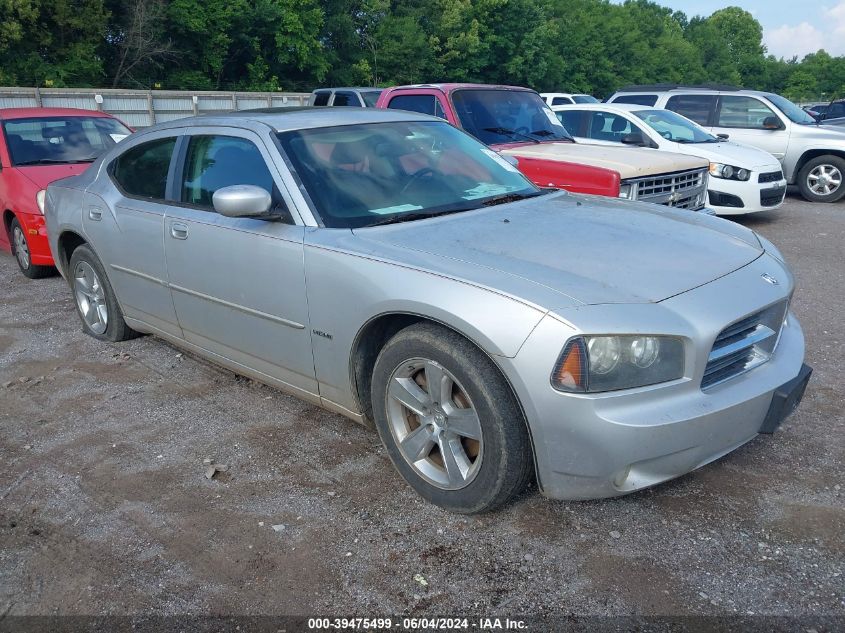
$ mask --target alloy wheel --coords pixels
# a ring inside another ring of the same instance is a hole
[[[814,194],[826,196],[832,194],[838,190],[842,183],[842,173],[836,165],[826,164],[820,164],[813,168],[807,176],[807,184],[809,188]]]
[[[479,471],[483,454],[483,434],[478,414],[466,391],[452,373],[433,360],[416,358],[401,363],[391,374],[386,396],[386,409],[389,427],[401,455],[418,474],[433,485],[444,490],[457,490],[465,487],[473,481]]]
[[[16,257],[21,268],[25,270],[29,268],[31,261],[30,254],[25,236],[20,226],[14,226],[13,232],[13,236],[15,252]]]
[[[104,290],[100,279],[93,267],[87,261],[81,261],[77,264],[74,274],[74,292],[78,307],[84,321],[94,334],[103,334],[108,326],[108,309]]]

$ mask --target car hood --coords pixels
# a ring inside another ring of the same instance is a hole
[[[697,157],[665,152],[659,153],[644,151],[640,148],[589,145],[580,143],[562,142],[545,142],[528,145],[495,147],[504,155],[554,161],[576,163],[615,171],[620,174],[621,180],[666,173],[698,169],[709,166],[707,162]]]
[[[802,140],[824,141],[834,143],[840,148],[845,147],[845,128],[835,124],[828,124],[828,122],[823,122],[818,125],[794,125],[792,128],[792,136]]]
[[[78,163],[74,164],[36,165],[15,167],[19,173],[35,184],[40,189],[45,189],[51,183],[60,179],[81,174],[90,166],[90,163]]]
[[[780,169],[781,165],[771,154],[760,149],[739,143],[728,141],[716,143],[696,143],[682,144],[671,142],[666,144],[666,149],[679,152],[683,151],[696,156],[715,162],[719,162],[747,169],[758,169],[763,168]]]
[[[382,255],[395,259],[403,253],[412,261],[414,252],[429,254],[426,260],[435,272],[472,280],[472,268],[479,269],[478,277],[497,290],[511,293],[513,277],[544,287],[535,297],[521,297],[551,309],[577,304],[657,302],[689,290],[733,272],[759,257],[764,252],[753,232],[731,222],[707,215],[663,206],[560,193],[556,193],[525,201],[431,219],[355,230],[355,234],[370,244],[383,243]],[[379,248],[369,248],[369,254],[378,254]],[[524,291],[525,282],[517,285]]]

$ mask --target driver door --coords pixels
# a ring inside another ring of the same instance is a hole
[[[238,366],[245,367],[307,394],[317,394],[306,299],[303,244],[305,228],[290,221],[226,217],[214,211],[211,197],[219,188],[239,184],[259,185],[271,193],[276,209],[293,208],[265,141],[252,131],[230,128],[223,134],[219,128],[190,128],[180,142],[178,164],[174,180],[173,199],[179,201],[169,208],[165,218],[165,252],[174,306],[186,340]]]

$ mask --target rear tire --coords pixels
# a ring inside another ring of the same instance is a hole
[[[382,349],[374,366],[372,386],[372,406],[377,430],[395,467],[416,492],[432,503],[450,511],[468,514],[492,510],[505,504],[525,489],[533,475],[533,459],[529,434],[520,408],[509,386],[495,364],[471,342],[449,329],[430,323],[420,323],[405,328],[393,336]]]
[[[31,279],[43,278],[55,274],[55,267],[47,266],[34,265],[31,260],[31,254],[24,230],[17,218],[13,218],[10,226],[9,235],[12,252],[23,275]]]
[[[73,251],[68,268],[68,280],[75,298],[77,311],[83,324],[83,332],[99,340],[115,342],[127,340],[137,337],[139,333],[131,329],[126,323],[102,264],[88,245],[81,245]]]
[[[825,155],[810,160],[800,170],[798,176],[798,183],[801,194],[807,200],[811,202],[835,202],[845,197],[845,159],[834,155]]]

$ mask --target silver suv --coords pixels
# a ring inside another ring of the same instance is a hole
[[[845,196],[845,128],[817,123],[809,114],[784,97],[771,93],[722,87],[705,88],[669,85],[633,86],[617,91],[608,101],[612,103],[627,103],[663,108],[677,112],[707,128],[714,134],[728,136],[734,141],[760,148],[774,155],[782,164],[788,183],[798,185],[804,198],[813,202],[835,202]]]

